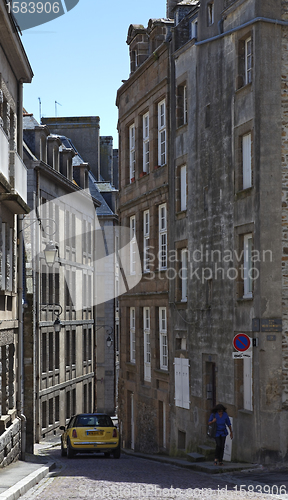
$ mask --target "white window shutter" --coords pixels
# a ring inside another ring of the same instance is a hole
[[[175,380],[175,406],[182,407],[182,369],[181,358],[174,358],[174,362]]]
[[[251,148],[251,133],[248,134],[243,136],[242,138],[243,162],[243,189],[246,189],[252,186],[252,175]]]
[[[182,364],[182,392],[183,404],[183,408],[189,409],[190,407],[190,400],[189,379],[189,360],[187,359],[181,358]]]

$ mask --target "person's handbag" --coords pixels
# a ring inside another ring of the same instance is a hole
[[[212,422],[214,423],[209,423],[208,426],[207,435],[212,438],[215,438],[217,427],[217,422]],[[215,419],[215,414],[214,417]]]

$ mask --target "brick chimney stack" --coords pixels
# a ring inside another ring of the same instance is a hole
[[[173,18],[172,11],[175,6],[176,6],[179,0],[167,0],[166,7],[166,17],[171,19]]]

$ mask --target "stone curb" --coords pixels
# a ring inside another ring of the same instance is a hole
[[[26,477],[16,483],[16,484],[9,488],[4,492],[0,494],[0,500],[16,500],[22,495],[23,495],[30,489],[34,486],[42,479],[52,470],[55,468],[55,463],[53,462],[48,465],[42,467],[31,473]]]
[[[155,455],[150,455],[125,449],[120,450],[125,454],[131,456],[160,462],[192,470],[196,472],[202,472],[212,474],[219,474],[238,471],[246,469],[252,469],[260,466],[256,464],[238,464],[234,466],[229,465],[221,467],[215,467],[212,461],[211,465],[206,462],[200,462],[196,463],[190,462],[184,459]]]

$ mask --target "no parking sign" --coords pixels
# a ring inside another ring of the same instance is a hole
[[[236,335],[233,340],[233,345],[236,350],[240,352],[244,352],[248,350],[251,346],[251,338],[247,335],[243,333],[240,333]]]

